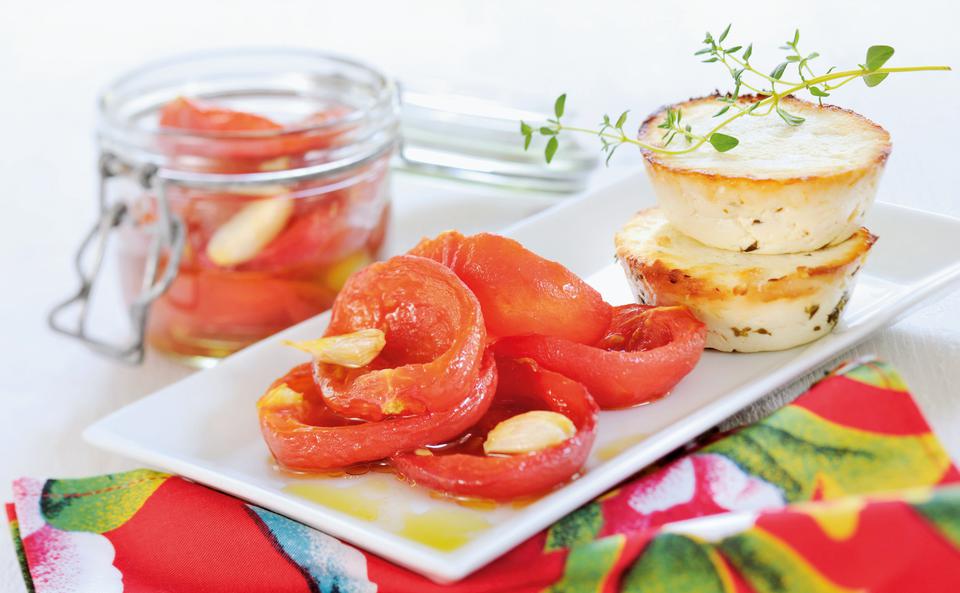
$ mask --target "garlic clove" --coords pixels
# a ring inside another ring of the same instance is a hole
[[[378,329],[364,329],[352,333],[299,342],[285,341],[286,344],[308,353],[312,355],[317,361],[351,368],[357,368],[365,366],[375,359],[384,347],[386,342],[384,332]]]
[[[286,170],[292,168],[292,159],[287,156],[282,156],[261,163],[259,167],[260,171],[277,171]]]
[[[576,428],[571,420],[565,416],[556,412],[535,410],[523,413],[500,422],[488,433],[483,447],[485,453],[520,454],[538,451],[560,443],[574,436]]]
[[[217,265],[226,267],[243,263],[253,258],[283,230],[292,214],[294,203],[292,198],[284,197],[277,197],[253,202],[245,206],[218,228],[209,241],[206,248],[207,256]]]
[[[303,398],[302,394],[292,389],[285,383],[273,388],[261,397],[257,404],[257,409],[274,408],[279,408],[298,405],[302,402]]]

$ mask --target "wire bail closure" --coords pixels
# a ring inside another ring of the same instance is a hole
[[[99,217],[75,253],[74,265],[81,284],[75,294],[52,309],[48,316],[48,324],[54,331],[79,340],[98,352],[132,365],[141,364],[144,358],[147,314],[152,303],[167,290],[177,274],[185,238],[185,227],[181,219],[171,211],[166,194],[168,181],[156,166],[150,165],[134,170],[109,153],[102,153],[99,160]],[[113,176],[135,173],[143,189],[155,191],[158,216],[146,261],[140,293],[129,306],[128,311],[133,334],[126,343],[113,343],[91,336],[87,323],[92,291],[99,275],[105,255],[110,232],[120,225],[129,212],[122,202],[108,204],[106,194],[107,183]],[[80,310],[72,323],[65,319],[66,312],[76,307]],[[93,252],[91,264],[85,264],[88,252]],[[167,258],[162,270],[160,270],[161,258],[166,252]]]

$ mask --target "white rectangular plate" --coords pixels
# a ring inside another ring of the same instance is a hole
[[[583,477],[528,505],[466,506],[440,499],[385,474],[319,478],[295,477],[274,470],[258,429],[254,402],[271,382],[303,359],[301,354],[280,344],[281,339],[306,339],[322,335],[328,315],[318,316],[230,357],[215,368],[195,374],[114,413],[88,428],[84,436],[96,445],[185,476],[303,522],[440,581],[458,580],[494,559],[539,530],[765,395],[846,349],[960,278],[960,220],[880,203],[874,207],[867,224],[879,238],[840,324],[832,334],[804,347],[776,353],[729,354],[707,351],[694,371],[665,399],[639,408],[601,413],[597,441]],[[654,202],[645,177],[637,175],[576,200],[572,200],[512,227],[506,232],[537,253],[563,263],[588,280],[616,305],[631,300],[625,279],[613,262],[612,236],[634,211]]]

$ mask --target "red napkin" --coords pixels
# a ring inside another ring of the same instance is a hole
[[[960,592],[960,484],[960,474],[928,427],[898,375],[886,364],[874,362],[846,366],[770,417],[661,464],[577,510],[475,574],[453,585],[440,585],[289,519],[181,478],[147,470],[75,480],[20,479],[14,483],[14,503],[6,508],[29,588],[39,593],[322,592],[497,592],[570,591],[859,592]]]

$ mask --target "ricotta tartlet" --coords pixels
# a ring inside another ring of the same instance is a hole
[[[766,254],[801,253],[844,242],[860,228],[864,215],[875,199],[878,182],[891,148],[890,136],[882,127],[851,111],[788,97],[781,100],[784,110],[806,119],[800,126],[789,126],[776,114],[766,117],[741,116],[722,130],[741,141],[732,151],[720,153],[707,146],[686,154],[672,155],[644,150],[645,163],[660,206],[671,223],[682,232],[710,246],[728,250]],[[722,105],[713,97],[706,97],[671,106],[682,111],[682,125],[691,125],[694,132],[705,133],[729,115],[713,118]],[[640,128],[639,140],[660,146],[663,130],[657,127],[667,117],[665,109],[649,117]],[[669,147],[682,148],[686,142],[678,135]],[[751,96],[739,98],[742,105],[748,106],[758,98]]]
[[[856,277],[876,237],[863,228],[858,229],[843,242],[814,251],[800,254],[765,255],[716,249],[685,235],[669,222],[661,208],[651,208],[640,212],[616,234],[616,253],[640,302],[653,305],[686,305],[708,326],[707,347],[723,351],[752,352],[786,349],[815,340],[830,332],[836,324],[853,288]]]

